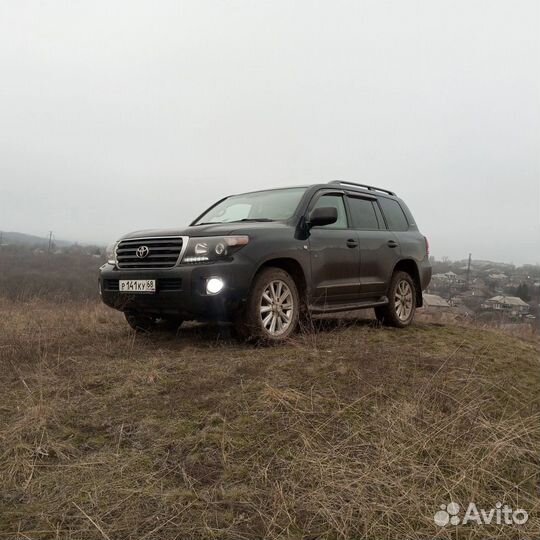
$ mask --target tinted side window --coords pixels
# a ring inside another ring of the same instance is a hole
[[[379,229],[379,226],[374,206],[372,201],[355,197],[348,197],[349,206],[351,211],[353,223],[356,229],[373,230]]]
[[[388,225],[389,229],[396,231],[405,231],[409,229],[409,225],[405,215],[398,202],[394,200],[383,197],[379,197],[379,202],[381,206]]]
[[[337,210],[338,218],[336,222],[332,224],[324,226],[324,228],[344,229],[348,228],[347,216],[343,199],[341,195],[332,194],[328,194],[320,197],[312,209],[323,207],[335,207]]]

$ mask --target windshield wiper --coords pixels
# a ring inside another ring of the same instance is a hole
[[[221,222],[204,222],[194,224],[197,226],[201,225],[222,224],[232,223],[245,222],[271,222],[275,221],[274,219],[266,218],[243,218],[243,219]]]
[[[243,219],[231,221],[228,223],[245,222],[271,222],[275,221],[274,219],[266,218],[243,218]]]

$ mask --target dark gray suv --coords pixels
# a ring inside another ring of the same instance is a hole
[[[420,233],[408,207],[392,191],[352,182],[333,181],[326,184],[267,190],[231,196],[220,200],[184,229],[139,231],[128,234],[108,248],[108,263],[101,267],[99,280],[102,299],[108,305],[125,313],[128,323],[138,330],[148,330],[161,321],[177,327],[185,320],[215,320],[232,321],[243,336],[273,341],[287,338],[295,331],[301,318],[317,313],[341,312],[374,307],[377,318],[384,324],[405,328],[413,319],[416,308],[422,306],[422,290],[428,286],[431,276],[427,239]]]

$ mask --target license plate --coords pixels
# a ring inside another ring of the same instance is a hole
[[[138,293],[154,293],[156,290],[156,280],[119,280],[119,292]]]

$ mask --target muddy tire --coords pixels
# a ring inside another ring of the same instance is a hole
[[[410,275],[405,272],[396,272],[393,276],[389,287],[388,294],[389,303],[385,306],[375,308],[375,313],[378,320],[384,325],[402,328],[409,326],[414,318],[416,307],[416,284]]]
[[[268,267],[258,273],[254,280],[244,309],[238,316],[235,322],[235,327],[238,333],[242,338],[252,341],[260,341],[268,343],[278,343],[284,341],[292,335],[297,329],[301,305],[297,286],[293,278],[285,271],[281,269]]]

